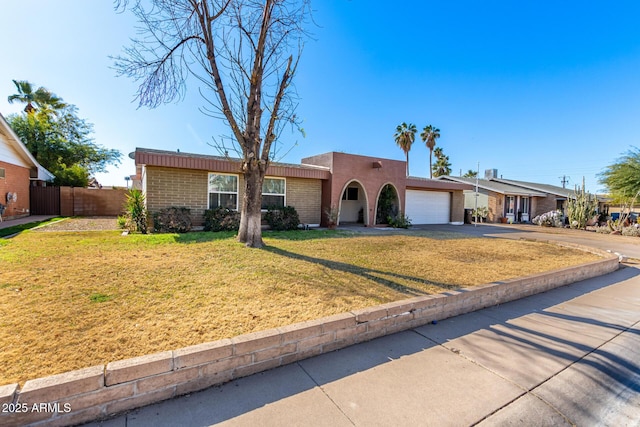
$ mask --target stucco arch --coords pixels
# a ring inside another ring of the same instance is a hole
[[[362,182],[356,179],[351,179],[343,186],[339,196],[339,215],[338,224],[345,222],[359,222],[359,210],[362,209],[362,221],[365,225],[369,223],[369,204],[367,192]],[[343,200],[343,196],[348,188],[357,188],[357,200],[348,200]]]
[[[396,185],[392,182],[389,181],[382,184],[378,190],[376,197],[376,200],[374,214],[374,224],[382,224],[386,223],[386,218],[378,218],[379,214],[379,208],[380,198],[384,189],[388,186],[395,191],[395,200],[393,203],[393,215],[397,215],[401,211],[402,203],[401,205],[400,193]]]

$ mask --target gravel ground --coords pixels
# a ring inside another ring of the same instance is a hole
[[[114,230],[118,230],[117,221],[115,217],[83,217],[81,218],[66,218],[60,221],[58,221],[33,230],[36,231],[43,232],[54,231],[91,231]]]

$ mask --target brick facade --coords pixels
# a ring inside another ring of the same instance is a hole
[[[147,208],[151,213],[173,206],[190,208],[194,226],[204,225],[203,215],[208,206],[208,177],[209,171],[148,166],[145,168],[146,198]],[[311,224],[320,224],[321,180],[298,178],[286,178],[286,204],[295,207],[302,223]],[[238,174],[238,209],[241,209],[244,185],[244,180],[242,174]]]
[[[208,171],[159,167],[145,167],[146,187],[146,198],[147,208],[152,214],[164,208],[175,207],[185,207],[190,208],[194,225],[203,225],[203,213],[208,207]]]
[[[376,224],[376,209],[383,186],[390,185],[396,190],[399,212],[405,212],[406,188],[428,191],[441,191],[451,194],[451,205],[450,221],[460,222],[464,220],[464,197],[462,191],[468,189],[469,185],[422,178],[407,177],[405,162],[371,157],[332,152],[303,159],[300,165],[274,163],[269,166],[266,176],[286,178],[286,204],[295,207],[302,223],[326,225],[326,216],[324,212],[334,206],[341,210],[340,221],[360,221],[369,226]],[[191,208],[194,225],[203,225],[203,213],[208,207],[208,172],[238,175],[238,209],[242,200],[244,184],[239,161],[220,157],[145,149],[137,149],[135,156],[137,171],[133,186],[142,189],[146,195],[147,209],[152,213],[171,206]],[[343,206],[342,196],[346,187],[357,187],[358,200],[347,200]]]
[[[535,198],[534,199],[532,207],[532,213],[531,220],[536,216],[540,215],[547,212],[553,211],[557,209],[557,205],[556,196],[550,194],[543,198],[539,197]]]
[[[286,178],[286,201],[287,205],[295,207],[299,215],[300,221],[305,224],[320,224],[321,220],[321,207],[322,181],[313,179],[290,178]]]
[[[3,219],[14,219],[27,216],[29,215],[29,199],[30,169],[12,164],[0,161],[0,168],[4,168],[4,178],[0,178],[0,203],[6,206],[4,214],[2,215]],[[17,194],[17,200],[14,202],[7,202],[7,194],[8,192]]]

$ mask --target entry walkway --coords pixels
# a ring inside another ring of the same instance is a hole
[[[262,426],[465,426],[526,425],[549,426],[640,426],[640,271],[637,266],[630,265],[608,275],[580,282],[538,295],[381,338],[245,378],[189,395],[146,407],[92,426]]]
[[[29,216],[17,219],[6,220],[6,219],[0,222],[0,229],[2,229],[14,226],[19,225],[36,222],[44,221],[56,217],[49,215],[35,215],[33,216]]]

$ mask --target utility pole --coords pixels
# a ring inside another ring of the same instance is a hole
[[[478,192],[478,188],[479,182],[478,184],[479,168],[479,163],[478,161],[476,178],[475,189],[475,216],[474,227],[477,227],[478,215],[478,196],[479,196]]]
[[[565,176],[567,175],[563,175],[563,177],[561,179],[562,187],[563,189],[566,188],[566,184],[568,183],[569,179],[569,178]]]

